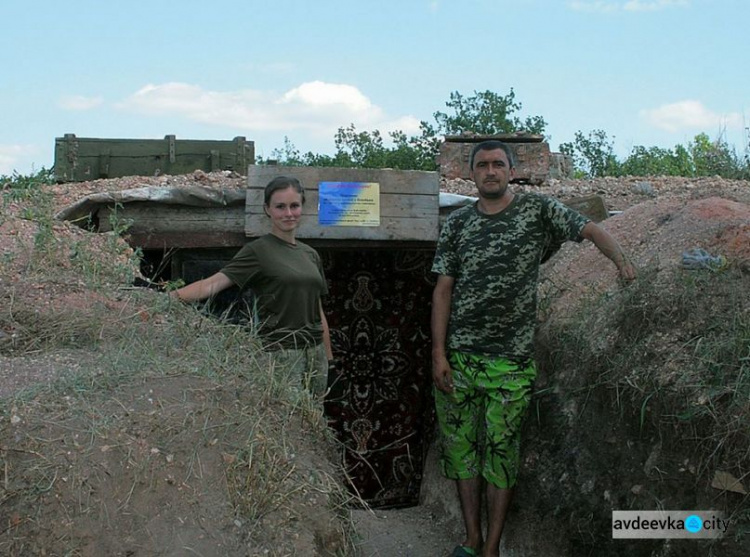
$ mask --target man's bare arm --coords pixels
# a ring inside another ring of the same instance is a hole
[[[588,222],[584,227],[581,233],[582,237],[593,242],[602,254],[603,254],[613,262],[617,268],[621,278],[626,281],[631,281],[635,279],[637,275],[635,268],[615,239],[603,228],[592,222]]]
[[[452,392],[452,372],[446,356],[446,343],[448,324],[450,313],[452,294],[455,278],[439,274],[432,298],[432,314],[431,319],[433,380],[436,387],[440,390],[447,393]]]

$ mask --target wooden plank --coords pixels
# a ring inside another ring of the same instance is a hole
[[[466,134],[445,136],[445,142],[472,143],[477,143],[489,140],[498,140],[507,143],[536,143],[543,142],[545,138],[544,135],[525,132],[512,132],[490,135],[474,135]]]
[[[99,157],[99,162],[98,160],[99,167],[99,171],[100,175],[108,177],[110,170],[111,166],[110,157],[110,153],[109,149],[105,149]]]
[[[347,251],[363,249],[372,250],[394,250],[394,244],[392,240],[365,240],[349,239],[344,242],[340,240],[324,238],[321,239],[309,238],[303,241],[309,245],[317,249],[327,249],[331,251]],[[435,251],[435,241],[414,241],[404,240],[399,242],[397,248],[400,250],[406,250]]]
[[[229,169],[245,175],[248,167],[254,163],[254,144],[243,137],[235,137],[233,141],[210,140],[178,140],[172,135],[159,140],[141,139],[76,138],[74,134],[67,134],[62,138],[56,138],[55,159],[55,177],[59,182],[89,180],[103,177],[113,177],[131,175],[179,174],[190,173],[197,169],[207,171]],[[108,154],[108,162],[101,159],[103,152]]]
[[[297,231],[297,237],[303,239],[362,240],[417,241],[436,241],[435,227],[433,222],[420,219],[407,219],[382,217],[380,227],[336,226],[320,226],[316,222],[312,223],[303,221]]]
[[[239,248],[247,242],[247,238],[244,233],[218,232],[211,233],[194,233],[189,235],[184,233],[127,233],[127,240],[130,245],[139,247],[143,249],[196,248],[209,248],[220,247]]]
[[[159,139],[111,139],[89,138],[76,138],[78,145],[78,157],[97,156],[106,149],[110,149],[112,156],[125,157],[144,157],[163,156],[176,162],[178,156],[193,155],[210,156],[210,150],[217,150],[223,152],[229,152],[236,157],[236,150],[232,141],[210,140],[175,140],[171,146],[169,140]]]
[[[362,241],[402,241],[433,242],[437,240],[439,211],[439,180],[436,172],[408,171],[385,169],[367,169],[267,166],[253,166],[248,169],[248,185],[246,211],[245,232],[250,237],[257,237],[267,233],[269,228],[268,219],[263,210],[263,190],[271,179],[283,175],[298,178],[305,188],[306,202],[302,212],[304,216],[296,235],[302,239]],[[375,227],[361,226],[323,226],[318,223],[319,182],[375,182],[379,184],[380,194],[380,225]]]
[[[381,194],[380,203],[380,211],[381,217],[420,218],[429,218],[438,213],[439,208],[433,196],[418,195],[410,196],[402,194]],[[263,215],[263,191],[259,189],[250,189],[247,193],[247,199],[246,212],[251,215]],[[317,217],[317,210],[319,197],[317,189],[311,190],[306,188],[305,194],[306,200],[303,210],[303,217]]]
[[[299,179],[306,191],[317,191],[319,182],[326,181],[355,182],[379,182],[381,193],[397,193],[401,194],[437,196],[439,192],[439,178],[437,172],[402,170],[323,167],[311,167],[268,165],[255,165],[248,171],[248,189],[258,189],[262,191],[270,180],[278,176],[289,176]]]
[[[247,141],[244,137],[240,136],[234,138],[235,149],[234,170],[242,175],[247,175],[248,167],[255,164],[255,147],[253,141]]]
[[[174,163],[176,160],[176,150],[175,143],[176,137],[173,135],[169,135],[165,137],[168,143],[168,149],[169,159],[168,159],[170,163]]]
[[[215,234],[236,234],[244,236],[245,224],[245,211],[243,206],[221,207],[192,207],[141,202],[128,203],[117,209],[116,216],[111,206],[98,210],[99,232],[110,232],[114,223],[131,223],[126,233],[131,234],[159,236],[178,235],[185,236]]]
[[[74,134],[65,134],[64,138],[56,138],[55,143],[54,163],[55,175],[55,179],[59,182],[71,181],[75,180],[77,162],[77,148],[78,144]]]
[[[598,223],[608,218],[609,213],[605,202],[601,195],[592,195],[561,200],[561,202],[589,218],[593,221]]]

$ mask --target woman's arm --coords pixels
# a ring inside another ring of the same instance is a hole
[[[199,301],[209,298],[230,287],[234,284],[227,276],[220,272],[217,273],[205,279],[194,282],[170,293],[173,298],[187,302]]]
[[[330,332],[326,317],[321,302],[320,305],[320,314],[323,331],[323,341],[325,348],[327,357],[329,361],[333,361],[333,356],[330,338]]]

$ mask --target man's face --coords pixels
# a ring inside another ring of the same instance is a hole
[[[508,184],[514,175],[514,170],[510,166],[506,153],[503,149],[495,149],[491,150],[481,150],[476,153],[474,161],[474,166],[471,172],[471,177],[477,187],[480,197],[491,199],[501,199],[506,192]]]

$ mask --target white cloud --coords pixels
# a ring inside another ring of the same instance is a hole
[[[28,166],[26,159],[35,153],[36,149],[30,145],[16,145],[0,144],[0,175],[11,175],[15,171],[26,173],[26,169],[20,166]]]
[[[686,0],[651,0],[647,1],[643,0],[628,0],[623,6],[624,11],[656,11],[662,9],[673,7],[687,6],[689,2]]]
[[[66,110],[81,111],[89,110],[101,105],[103,101],[102,97],[88,97],[77,95],[71,96],[64,97],[58,101],[58,106]]]
[[[388,133],[394,131],[399,130],[408,135],[414,135],[419,134],[420,120],[413,116],[405,116],[389,121],[383,122],[376,127],[384,137],[388,137]]]
[[[279,102],[284,103],[306,105],[312,108],[320,108],[334,106],[355,112],[364,112],[375,109],[369,99],[356,88],[350,85],[325,83],[320,81],[314,81],[305,83],[285,93]]]
[[[698,131],[711,131],[722,127],[741,128],[743,124],[742,114],[737,112],[725,114],[720,114],[707,109],[701,102],[694,100],[686,100],[664,105],[654,109],[640,110],[640,116],[648,123],[656,128],[670,132],[676,132],[689,130]]]
[[[593,12],[602,13],[609,13],[621,11],[639,12],[650,11],[655,11],[667,8],[685,6],[689,5],[689,0],[628,0],[624,1],[620,0],[572,0],[567,3],[569,8],[575,11]]]
[[[227,127],[244,131],[281,131],[286,133],[303,130],[318,136],[332,137],[338,128],[352,123],[359,129],[379,129],[383,131],[396,124],[403,124],[402,130],[408,133],[417,130],[419,122],[414,117],[408,116],[397,118],[390,117],[357,88],[352,85],[310,81],[282,93],[256,90],[232,91],[227,92],[206,90],[198,86],[182,83],[148,84],[117,105],[120,109],[136,113],[155,115],[177,115],[196,122]]]

